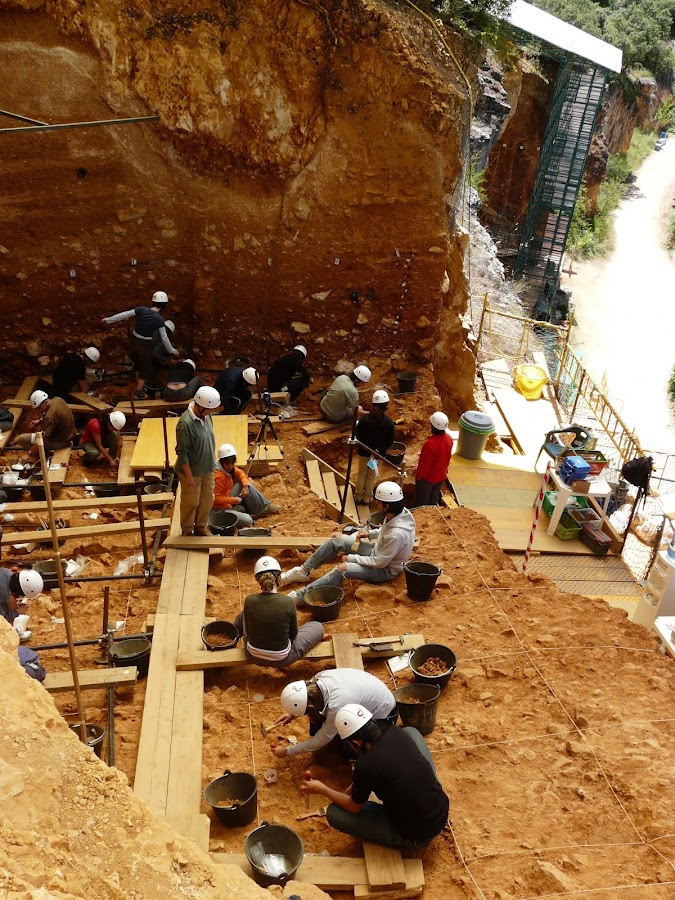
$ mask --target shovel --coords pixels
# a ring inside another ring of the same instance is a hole
[[[301,814],[296,817],[297,821],[307,819],[313,817],[325,817],[327,810],[327,806],[324,806],[316,810]]]

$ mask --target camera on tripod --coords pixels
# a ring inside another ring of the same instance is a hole
[[[271,393],[267,390],[262,390],[261,397],[265,414],[269,415],[271,411]]]

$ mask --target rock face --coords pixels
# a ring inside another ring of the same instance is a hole
[[[467,107],[466,89],[426,22],[373,0],[333,0],[319,8],[286,0],[201,0],[189,14],[161,12],[148,0],[93,6],[61,0],[46,5],[24,0],[22,11],[0,13],[0,61],[5,75],[5,108],[45,122],[88,121],[157,113],[160,122],[8,136],[0,162],[2,250],[3,306],[17,326],[1,343],[4,374],[26,371],[27,344],[35,357],[59,355],[65,343],[98,343],[106,361],[124,357],[124,327],[103,329],[100,317],[147,302],[156,288],[168,291],[180,346],[195,353],[202,365],[220,365],[214,353],[247,352],[262,367],[301,332],[315,368],[343,357],[346,331],[351,356],[394,358],[396,369],[433,362],[435,355],[463,360],[444,391],[449,413],[470,395],[474,362],[465,356],[459,316],[466,298],[460,241],[450,201],[462,172],[461,143]],[[37,329],[32,310],[38,308],[53,324]]]

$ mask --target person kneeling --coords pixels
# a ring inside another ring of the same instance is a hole
[[[244,637],[246,651],[251,660],[261,665],[284,668],[297,661],[323,639],[324,627],[320,622],[309,622],[298,628],[296,611],[294,602],[286,596],[277,593],[282,570],[277,560],[268,556],[260,558],[255,565],[254,574],[261,589],[260,593],[248,595],[245,599],[243,611],[235,620],[235,624]]]
[[[353,534],[335,533],[316,550],[305,563],[284,573],[281,580],[282,585],[298,582],[311,582],[311,570],[338,557],[342,561],[328,573],[305,587],[290,592],[289,596],[298,604],[304,603],[304,594],[311,588],[327,585],[341,585],[345,579],[361,580],[371,583],[384,583],[393,580],[403,569],[411,554],[415,538],[415,519],[405,506],[401,486],[395,482],[385,481],[378,485],[375,491],[376,509],[386,516],[382,528],[363,531]],[[376,538],[376,544],[368,546],[365,551],[360,547],[358,553],[348,553],[355,541],[361,537]]]
[[[104,412],[97,417],[93,417],[89,420],[80,439],[80,446],[85,455],[83,461],[85,466],[93,466],[100,462],[105,461],[112,468],[119,466],[122,444],[121,430],[126,425],[126,416],[120,411],[114,411],[110,413]]]
[[[237,527],[251,527],[253,521],[279,512],[279,508],[274,505],[256,487],[248,477],[244,470],[236,466],[236,448],[230,444],[222,444],[218,449],[218,463],[215,469],[214,501],[213,509],[233,511],[238,517]]]
[[[415,851],[424,849],[444,828],[448,820],[449,800],[437,778],[431,754],[421,734],[414,728],[382,725],[375,720],[370,712],[359,704],[349,704],[339,710],[336,717],[336,727],[341,738],[348,743],[357,758],[353,773],[352,784],[348,793],[335,790],[316,779],[308,779],[301,784],[302,792],[323,794],[330,802],[326,814],[327,820],[335,829],[362,839],[400,850]],[[382,803],[368,800],[372,791]]]

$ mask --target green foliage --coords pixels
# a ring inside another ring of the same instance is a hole
[[[501,58],[512,56],[512,48],[509,40],[504,37],[499,19],[507,17],[514,0],[474,0],[470,3],[459,0],[431,0],[432,7],[444,22],[481,44],[493,48]]]
[[[668,391],[671,401],[671,402],[675,403],[675,366],[671,373],[668,385]]]
[[[661,104],[655,115],[655,123],[660,130],[668,130],[673,124],[673,118],[675,110],[675,99],[671,95]]]
[[[625,157],[631,174],[637,170],[652,150],[654,142],[654,137],[652,133],[648,133],[636,128],[633,133],[630,146]]]
[[[593,0],[533,0],[534,5],[567,22],[599,38],[603,37],[602,22],[602,7]]]
[[[671,217],[667,232],[666,248],[670,254],[675,253],[675,214],[671,214]]]
[[[471,158],[470,171],[470,186],[475,190],[481,205],[485,204],[488,198],[485,183],[486,169],[477,169],[478,154]]]

